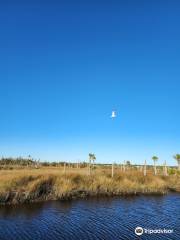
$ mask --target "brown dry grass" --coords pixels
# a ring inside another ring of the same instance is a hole
[[[63,172],[63,168],[51,167],[45,167],[38,169],[25,169],[3,170],[0,171],[0,203],[16,203],[52,199],[64,199],[76,197],[80,197],[90,195],[116,195],[139,194],[163,194],[171,190],[176,191],[180,191],[180,176],[176,175],[168,176],[155,176],[150,172],[148,172],[147,176],[143,176],[143,173],[137,170],[128,170],[127,172],[123,172],[118,169],[115,170],[114,178],[111,177],[111,169],[102,169],[98,168],[92,172],[91,176],[88,175],[88,169],[66,169],[66,173]]]

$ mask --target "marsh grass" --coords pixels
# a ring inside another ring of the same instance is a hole
[[[12,203],[31,202],[36,201],[62,199],[69,199],[77,197],[95,196],[102,195],[118,195],[141,194],[164,194],[170,191],[180,191],[180,178],[179,174],[167,176],[154,176],[150,170],[145,177],[142,172],[134,169],[123,172],[117,169],[113,178],[112,179],[110,169],[102,169],[96,168],[89,177],[87,169],[68,169],[66,173],[63,172],[63,168],[44,167],[39,169],[25,169],[3,170],[0,171],[0,204]]]

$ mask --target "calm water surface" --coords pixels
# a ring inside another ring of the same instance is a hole
[[[171,194],[166,196],[145,196],[122,198],[105,198],[82,200],[75,200],[68,202],[52,202],[15,206],[4,206],[0,207],[0,239],[7,240],[36,240],[40,239],[51,240],[57,239],[70,240],[102,239],[104,240],[129,239],[172,239],[180,240],[180,194]],[[155,229],[160,228],[173,229],[174,232],[169,234],[143,234],[140,238],[135,235],[134,230],[138,225],[144,228]]]

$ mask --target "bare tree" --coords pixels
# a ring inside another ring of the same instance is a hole
[[[146,165],[146,161],[145,159],[144,166],[144,176],[148,175],[147,174],[147,170],[146,167],[147,163]]]
[[[164,165],[164,175],[167,176],[168,176],[167,165],[165,160]]]
[[[64,162],[64,170],[63,170],[65,174],[66,170],[66,162]]]
[[[126,163],[124,159],[123,169],[124,173],[126,170]]]
[[[112,175],[111,173],[113,179],[114,175],[114,163],[112,163]]]

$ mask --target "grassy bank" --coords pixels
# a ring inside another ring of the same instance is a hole
[[[38,169],[34,169],[0,170],[0,204],[14,204],[26,202],[69,199],[78,197],[95,196],[105,195],[109,196],[116,195],[149,194],[164,194],[170,191],[175,191],[180,192],[180,175],[160,176],[154,176],[150,171],[145,177],[142,172],[135,170],[131,170],[124,172],[117,170],[113,178],[111,176],[110,169],[108,170],[98,169],[92,172],[91,176],[88,176],[87,169],[76,169],[67,171],[63,174],[63,168],[42,168]]]

